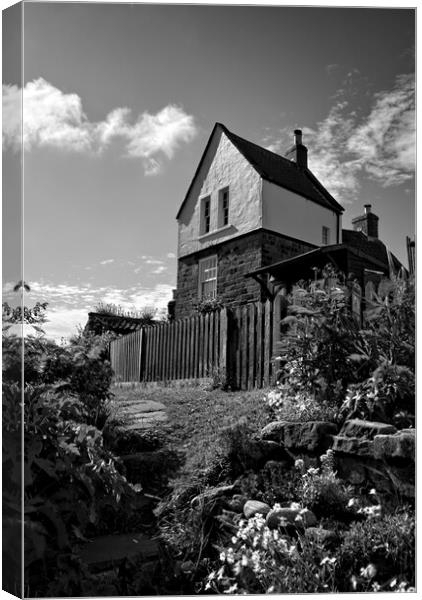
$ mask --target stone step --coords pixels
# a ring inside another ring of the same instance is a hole
[[[161,412],[154,413],[144,414],[140,416],[134,420],[127,420],[127,423],[119,428],[122,431],[126,431],[140,429],[146,429],[155,423],[167,421],[167,415]]]
[[[163,403],[154,401],[127,400],[122,401],[113,401],[113,407],[119,411],[126,409],[133,409],[133,407],[137,407],[144,412],[162,410],[164,411],[166,407]]]
[[[159,545],[157,541],[148,537],[141,533],[130,533],[126,534],[120,534],[101,536],[89,542],[81,549],[80,554],[81,559],[86,563],[91,572],[98,572],[113,568],[120,565],[126,558],[142,560],[144,562],[153,560],[158,558],[159,552]]]

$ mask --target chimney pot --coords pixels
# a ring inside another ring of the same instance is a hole
[[[294,132],[294,141],[295,145],[301,145],[302,143],[302,130],[298,129],[295,129]]]
[[[302,130],[298,129],[294,129],[294,145],[286,152],[285,156],[290,160],[296,163],[300,169],[307,169],[307,149],[302,143]]]
[[[371,212],[371,204],[364,204],[364,214],[358,217],[353,218],[352,221],[353,228],[354,230],[363,232],[366,236],[373,238],[378,238],[378,223],[379,219],[378,216]]]

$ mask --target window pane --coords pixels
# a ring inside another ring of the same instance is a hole
[[[212,256],[200,261],[199,266],[199,296],[202,298],[216,298],[217,280],[217,256]]]

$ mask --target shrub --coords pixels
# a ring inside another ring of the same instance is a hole
[[[339,585],[343,591],[365,591],[375,589],[385,589],[389,591],[403,583],[413,587],[415,583],[415,520],[414,513],[407,507],[402,507],[394,513],[368,519],[363,522],[355,522],[343,535],[342,543],[339,549],[339,566],[343,584],[339,578]],[[373,566],[368,569],[369,564]]]
[[[41,337],[28,336],[25,341],[25,384],[22,390],[20,376],[22,339],[6,334],[3,337],[3,346],[6,350],[5,371],[6,376],[3,385],[3,415],[4,537],[13,549],[22,524],[21,505],[21,489],[24,494],[24,568],[25,588],[33,596],[60,596],[93,595],[89,584],[89,575],[77,555],[78,545],[101,528],[106,513],[130,513],[135,492],[117,469],[111,454],[104,449],[102,433],[95,425],[101,423],[100,414],[109,396],[110,369],[105,359],[103,346],[82,339],[81,344],[62,349]],[[21,572],[19,550],[15,556],[7,555],[7,588],[18,591]],[[36,312],[23,312],[26,321],[40,322],[44,305]],[[21,449],[22,434],[24,443],[24,454]]]
[[[327,401],[322,403],[316,402],[314,397],[307,392],[295,392],[290,388],[290,383],[278,384],[276,389],[272,390],[266,395],[265,400],[270,412],[272,418],[289,421],[306,422],[315,420],[336,422],[338,418],[338,406]]]
[[[34,594],[67,595],[79,595],[83,591],[84,571],[75,554],[76,546],[102,522],[103,511],[108,509],[128,511],[134,492],[125,479],[117,472],[111,455],[104,450],[101,432],[94,427],[83,422],[83,404],[72,397],[55,393],[47,386],[26,386],[24,393],[24,421],[23,428],[25,453],[24,459],[25,520],[24,524],[25,546],[25,582]],[[5,501],[8,506],[13,506],[19,490],[19,476],[22,457],[16,451],[19,446],[10,442],[3,446],[3,467],[7,474],[4,487]],[[20,436],[21,426],[20,418],[14,422],[6,416],[5,444]],[[13,401],[18,406],[22,395],[16,385],[6,391],[8,402],[5,407],[7,411]],[[19,511],[9,513],[8,530],[13,532],[13,523],[20,519]]]
[[[117,305],[113,303],[109,303],[99,302],[99,304],[94,307],[94,311],[100,314],[111,315],[117,316],[124,317],[134,318],[142,320],[144,325],[148,325],[154,322],[154,318],[157,311],[152,307],[145,307],[141,309],[136,309],[134,308],[131,310],[124,309],[121,305]]]
[[[382,297],[374,297],[371,310],[366,312],[364,328],[359,328],[348,307],[347,290],[341,287],[321,289],[315,289],[314,284],[301,282],[290,299],[293,303],[288,308],[288,316],[281,321],[284,331],[277,349],[279,367],[277,388],[267,396],[267,402],[276,417],[303,420],[324,419],[341,421],[354,416],[385,421],[404,427],[412,425],[414,421],[415,322],[414,291],[414,281],[395,278],[389,283],[389,292]]]
[[[413,372],[407,367],[396,365],[389,362],[383,362],[367,380],[348,389],[346,397],[341,409],[341,413],[344,419],[359,418],[391,423],[399,427],[408,427],[414,425],[415,402],[415,377]]]

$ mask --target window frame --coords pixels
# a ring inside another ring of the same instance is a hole
[[[229,186],[226,186],[218,191],[218,229],[229,226],[230,222],[230,197]],[[227,207],[223,206],[225,201],[227,201]],[[225,194],[227,196],[225,199]]]
[[[215,299],[217,295],[218,266],[218,258],[216,254],[214,254],[198,260],[198,298],[201,300],[211,299]],[[203,288],[204,284],[210,283],[214,281],[213,288],[211,295],[209,294],[205,295]],[[209,276],[205,278],[204,276],[207,271],[211,271],[214,270],[214,276]],[[212,264],[205,269],[205,264],[211,261],[215,261],[214,266]]]
[[[201,198],[200,203],[200,235],[205,235],[211,232],[211,195],[209,194]],[[206,214],[207,206],[208,204],[208,214]]]
[[[330,244],[330,228],[326,226],[322,226],[322,245],[326,245],[325,246]]]

